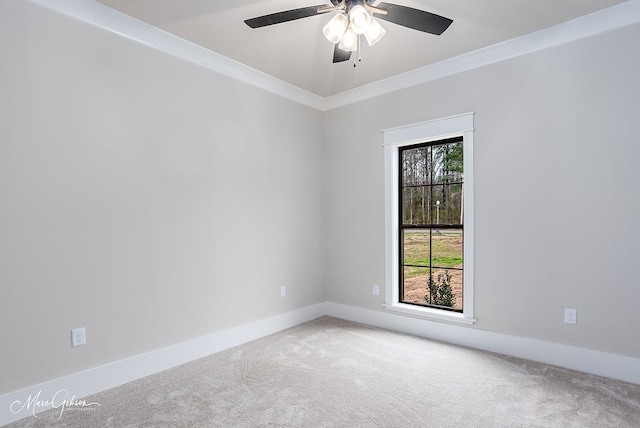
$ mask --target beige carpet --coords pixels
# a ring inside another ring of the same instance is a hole
[[[12,427],[404,427],[640,427],[640,386],[499,355],[459,347],[325,317],[253,342],[90,397],[86,402],[97,402],[101,406],[85,411],[67,411],[56,421],[58,411],[52,411],[14,423]]]

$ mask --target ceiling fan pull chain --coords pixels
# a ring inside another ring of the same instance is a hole
[[[357,36],[356,52],[354,53],[357,53],[359,49],[359,36]],[[354,54],[353,60],[354,59],[353,66],[355,69],[356,65],[356,59]]]

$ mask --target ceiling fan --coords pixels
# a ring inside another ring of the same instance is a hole
[[[383,2],[373,6],[374,0],[331,0],[332,5],[325,4],[294,9],[270,14],[243,21],[251,28],[258,28],[286,22],[335,11],[339,12],[323,27],[323,33],[328,40],[335,44],[333,59],[333,64],[349,60],[352,52],[358,50],[359,46],[360,35],[364,35],[369,45],[372,46],[383,38],[386,32],[373,15],[380,19],[416,30],[440,36],[450,25],[454,21],[439,15],[405,6]]]

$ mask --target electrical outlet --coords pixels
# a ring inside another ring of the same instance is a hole
[[[78,328],[71,330],[72,347],[76,347],[78,346],[85,345],[86,341],[85,328]]]
[[[379,285],[375,284],[374,284],[372,288],[373,288],[373,295],[379,295]]]
[[[565,308],[565,315],[564,322],[568,324],[576,324],[577,322],[577,313],[576,309]]]
[[[287,287],[283,286],[281,287],[280,288],[280,297],[284,298],[286,295],[286,288]]]

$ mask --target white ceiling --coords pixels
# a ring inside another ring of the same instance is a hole
[[[322,28],[332,15],[325,14],[252,30],[242,21],[246,19],[280,11],[325,3],[331,3],[327,0],[97,0],[102,3],[152,25],[317,95],[326,97],[432,64],[565,22],[626,1],[621,0],[385,0],[385,1],[428,11],[452,19],[453,23],[442,36],[436,36],[409,29],[384,21],[380,21],[387,31],[385,38],[372,48],[363,43],[360,63],[354,68],[353,61],[332,64],[333,45],[323,37]]]

